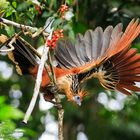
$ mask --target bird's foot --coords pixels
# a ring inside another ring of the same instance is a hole
[[[50,99],[45,99],[45,101],[52,103],[54,106],[55,107],[58,109],[62,109],[62,104],[61,103],[57,103],[57,102]]]
[[[58,109],[62,109],[63,108],[61,103],[59,103],[55,102],[54,106]]]
[[[51,92],[53,93],[57,93],[59,90],[57,86],[55,85],[49,87]]]

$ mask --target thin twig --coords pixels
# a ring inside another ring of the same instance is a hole
[[[37,55],[40,59],[41,58],[41,54],[30,44],[21,37],[20,38],[22,41],[23,42],[25,43],[25,47],[26,46],[34,52],[36,56]]]
[[[14,45],[13,47],[12,43],[15,42],[15,38],[14,38],[8,43],[10,44],[8,44],[10,48],[6,49],[0,49],[0,52],[9,52],[14,50]]]
[[[42,79],[42,74],[45,62],[46,62],[47,58],[48,48],[44,47],[43,54],[41,58],[41,60],[38,70],[36,81],[33,95],[29,106],[25,115],[23,122],[26,123],[27,123],[28,120],[31,114],[36,102],[40,89],[40,87]]]
[[[8,20],[4,18],[0,18],[0,24],[1,22],[7,25],[11,25],[21,29],[29,31],[29,30],[33,32],[35,32],[39,29],[38,28],[25,25],[21,24]]]
[[[0,23],[6,24],[7,25],[11,25],[17,28],[19,28],[23,30],[25,34],[26,34],[26,33],[31,35],[32,38],[36,38],[34,37],[38,36],[43,33],[45,36],[49,36],[49,32],[52,24],[54,22],[54,18],[53,17],[49,17],[47,20],[46,25],[42,28],[38,28],[34,27],[21,24],[17,23],[13,21],[8,20],[4,18],[1,18],[0,16]]]
[[[54,85],[56,85],[56,78],[53,66],[51,57],[50,50],[48,53],[48,60],[52,74],[52,80]]]
[[[63,127],[64,113],[64,109],[62,108],[60,109],[58,109],[58,138],[59,140],[63,140],[64,139],[63,132]]]
[[[43,53],[41,57],[41,59],[38,69],[36,81],[33,95],[30,103],[25,115],[23,122],[26,123],[28,122],[26,121],[28,121],[31,114],[35,105],[37,98],[39,94],[41,83],[42,79],[42,75],[45,63],[48,57],[47,53],[48,55],[48,50],[49,48],[45,46],[44,45]],[[47,39],[50,39],[52,36],[53,28],[49,35]],[[50,22],[50,20],[47,21]],[[49,23],[52,24],[52,23],[53,22]]]
[[[64,110],[62,106],[60,97],[59,97],[58,93],[55,92],[54,95],[57,105],[58,103],[60,107],[56,109],[58,109],[58,138],[59,140],[63,140],[64,139],[63,132],[63,124],[64,114]],[[48,62],[49,60],[50,68],[52,73],[53,83],[55,87],[56,85],[56,79],[53,67],[51,57],[50,52],[48,52]]]
[[[14,35],[14,36],[8,39],[8,37],[6,35],[1,35],[1,37],[4,37],[2,38],[4,40],[2,45],[0,45],[0,47],[3,46],[10,40],[10,42],[8,43],[8,45],[10,48],[7,49],[0,49],[0,52],[9,52],[14,50],[14,46],[12,45],[14,43],[17,37],[20,36],[21,33],[20,31],[19,33]],[[4,38],[4,39],[3,38]]]

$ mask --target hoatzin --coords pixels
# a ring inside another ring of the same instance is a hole
[[[78,34],[75,41],[68,39],[62,39],[57,42],[57,46],[54,51],[55,55],[54,56],[58,64],[58,65],[54,67],[54,71],[56,76],[56,84],[60,92],[61,92],[67,96],[68,100],[73,101],[79,105],[80,105],[83,98],[86,95],[84,91],[80,88],[80,84],[89,79],[94,77],[98,78],[102,86],[108,90],[117,90],[125,94],[130,95],[132,91],[140,91],[140,88],[134,82],[140,82],[140,54],[136,54],[137,50],[134,48],[130,48],[132,42],[135,38],[139,36],[140,32],[140,25],[137,20],[132,20],[127,27],[123,34],[121,22],[114,27],[109,26],[104,30],[100,27],[98,27],[94,30],[88,30],[84,35]],[[20,38],[17,38],[13,44],[15,49],[9,53],[9,58],[13,60],[16,65],[18,73],[27,74],[33,75],[35,78],[38,70],[38,65],[35,54],[28,48],[26,46]],[[54,98],[51,88],[52,86],[49,77],[44,67],[44,69],[42,77],[41,90],[45,93],[43,98],[51,100]]]

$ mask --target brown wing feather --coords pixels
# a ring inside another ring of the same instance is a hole
[[[127,92],[132,93],[129,91],[140,91],[140,88],[135,85],[135,82],[139,82],[140,80],[140,54],[135,54],[136,50],[134,52],[134,49],[131,49],[127,51],[126,54],[120,55],[120,57],[115,59],[116,58],[111,59],[110,57],[110,61],[114,64],[114,69],[115,67],[119,78],[117,82],[116,83],[116,89],[123,93],[126,93],[127,90],[130,90]],[[119,60],[117,59],[122,60],[121,62],[117,61]],[[122,92],[123,91],[125,92]]]
[[[97,27],[94,31],[92,30],[88,30],[83,37],[80,33],[77,37],[76,44],[69,45],[69,43],[67,43],[67,47],[73,48],[73,50],[67,49],[66,50],[71,52],[67,53],[66,51],[60,52],[56,48],[56,59],[58,59],[58,64],[60,60],[62,64],[63,62],[63,67],[70,68],[72,68],[74,74],[79,74],[81,78],[82,76],[82,82],[84,79],[88,79],[92,77],[98,77],[101,83],[105,88],[113,90],[116,89],[121,92],[125,94],[130,94],[132,90],[133,91],[140,91],[140,88],[135,85],[135,82],[139,82],[140,80],[140,54],[136,55],[137,50],[135,49],[130,49],[130,46],[132,42],[140,33],[140,25],[137,19],[135,22],[134,18],[129,24],[126,29],[124,33],[122,33],[122,24],[118,24],[114,29],[112,26],[108,26],[104,31],[101,27]],[[70,64],[71,65],[66,65],[68,64],[62,60],[67,60]],[[62,48],[65,46],[59,46],[61,45],[57,46]],[[72,62],[71,60],[70,58],[72,58]],[[74,56],[69,56],[72,55]]]
[[[109,47],[107,54],[108,57],[110,57],[116,54],[124,49],[129,48],[131,43],[132,43],[132,42],[140,33],[140,24],[138,24],[138,20],[134,21],[134,18],[129,24],[127,28],[126,29],[126,30],[119,41],[115,44],[114,45]]]
[[[14,48],[14,50],[10,52],[8,52],[8,56],[16,66],[16,71],[17,69],[18,74],[22,75],[23,74],[27,74],[31,73],[29,71],[30,68],[36,67],[34,66],[38,65],[35,55],[33,53],[25,44],[19,36],[12,44]],[[9,43],[7,43],[7,47],[9,47]],[[9,41],[10,43],[10,40]]]
[[[59,41],[58,40],[57,46],[55,50],[55,57],[60,67],[70,68],[83,66],[88,63],[98,63],[103,62],[101,61],[105,59],[105,57],[109,57],[108,54],[109,54],[108,49],[113,46],[112,45],[120,40],[122,33],[122,24],[118,24],[114,29],[112,26],[108,26],[103,33],[103,29],[100,27],[98,27],[94,30],[89,30],[85,33],[84,37],[82,34],[78,34],[76,38],[76,41],[74,42],[68,39],[63,39]]]

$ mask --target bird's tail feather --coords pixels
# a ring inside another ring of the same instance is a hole
[[[101,83],[105,88],[110,89],[116,89],[121,92],[128,95],[131,94],[131,91],[140,91],[140,86],[139,88],[136,84],[136,82],[140,82],[140,54],[136,54],[136,49],[127,49],[127,51],[125,50],[116,55],[119,55],[117,56],[113,56],[104,63],[103,65],[104,66],[99,66],[99,70],[102,67],[102,73],[105,73],[102,76],[98,74],[98,77]],[[107,66],[106,64],[108,60],[109,63],[111,63],[110,67],[111,69],[106,68]]]

